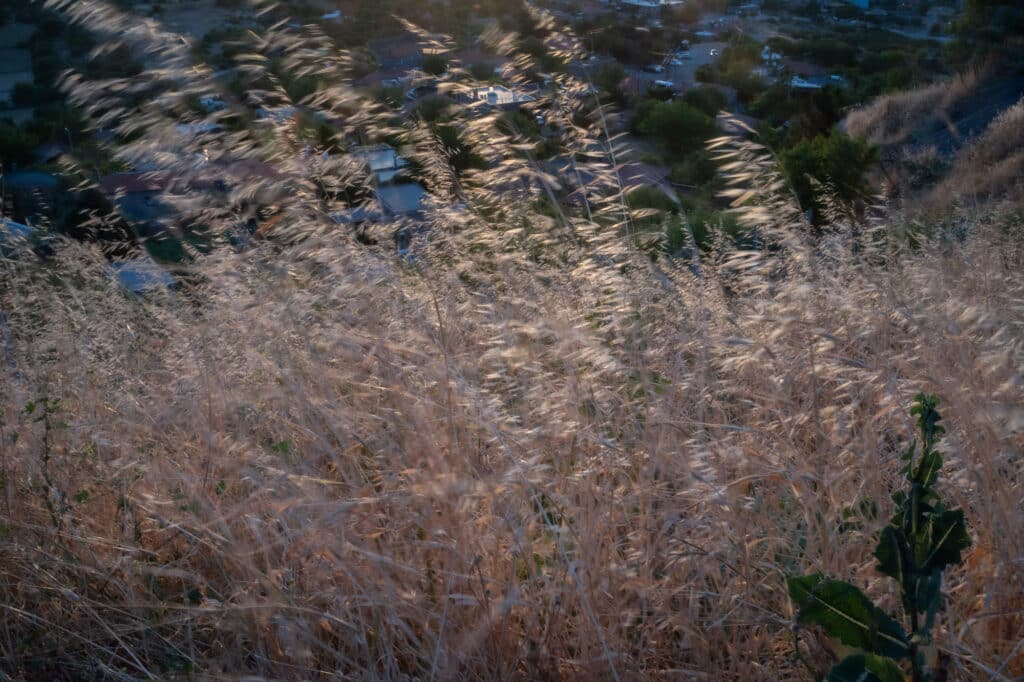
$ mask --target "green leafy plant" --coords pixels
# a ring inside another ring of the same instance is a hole
[[[903,456],[906,466],[903,471],[909,485],[892,496],[898,510],[881,532],[874,555],[878,561],[876,569],[899,582],[904,612],[909,622],[910,631],[879,608],[856,587],[848,583],[826,578],[819,573],[787,579],[790,596],[798,609],[797,622],[804,625],[817,624],[831,637],[856,650],[833,667],[828,678],[829,682],[863,681],[893,682],[905,680],[904,666],[909,662],[913,682],[928,682],[939,678],[940,666],[932,635],[935,618],[941,606],[941,585],[944,568],[961,562],[961,552],[971,545],[962,509],[946,509],[934,489],[943,458],[934,447],[944,432],[938,410],[939,397],[922,393],[917,395],[910,413],[916,415],[921,435],[922,453],[916,458],[917,442],[912,442]]]

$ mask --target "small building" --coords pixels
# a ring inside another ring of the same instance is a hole
[[[117,206],[122,216],[131,224],[145,228],[149,232],[157,232],[162,226],[162,221],[169,218],[174,212],[171,206],[161,200],[161,196],[167,187],[168,179],[164,173],[117,173],[101,177],[98,182],[99,189],[111,202]]]
[[[389,145],[378,145],[371,147],[363,147],[355,149],[352,153],[353,157],[365,163],[369,169],[378,185],[393,184],[409,166],[408,161],[399,155],[398,151]]]
[[[487,111],[496,109],[505,110],[512,110],[517,109],[523,104],[533,102],[535,98],[526,93],[501,85],[492,85],[487,87],[475,88],[467,94],[467,108],[479,111]]]
[[[15,222],[0,216],[0,246],[3,246],[8,240],[17,241],[28,239],[31,233],[33,228],[27,225]]]
[[[405,183],[383,186],[377,192],[381,208],[387,216],[396,217],[409,216],[420,211],[428,196],[424,187],[417,183]]]
[[[790,81],[789,84],[791,88],[801,90],[818,90],[822,89],[822,85],[816,83],[798,76],[793,76]]]

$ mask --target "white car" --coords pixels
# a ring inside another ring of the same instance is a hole
[[[709,55],[713,57],[719,55],[719,50],[716,48],[711,48],[709,52]]]
[[[683,65],[683,61],[678,58],[674,58],[670,60],[670,65],[676,67],[684,66]]]

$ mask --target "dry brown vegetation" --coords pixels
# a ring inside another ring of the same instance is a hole
[[[965,202],[972,205],[983,204],[992,199],[1002,199],[1012,202],[1018,202],[1024,198],[1024,99],[1006,110],[989,125],[982,134],[965,146],[958,154],[945,181],[932,191],[930,204],[947,206],[955,202]]]
[[[960,133],[951,122],[950,113],[952,108],[975,91],[981,77],[981,73],[969,72],[944,81],[914,89],[880,96],[870,103],[851,112],[845,121],[846,130],[852,136],[865,138],[871,144],[886,146],[907,143],[915,131],[926,129],[938,122],[946,125],[954,137],[959,137]]]
[[[436,208],[431,238],[411,264],[357,242],[329,219],[314,188],[346,171],[341,162],[300,162],[302,143],[289,123],[270,124],[257,140],[240,133],[203,140],[205,152],[272,161],[288,182],[271,237],[240,251],[224,246],[193,262],[181,287],[134,297],[117,286],[97,248],[67,243],[44,265],[26,257],[3,259],[0,281],[0,665],[8,675],[29,678],[257,677],[267,679],[811,679],[827,668],[827,650],[806,632],[795,642],[785,575],[816,570],[855,581],[894,612],[899,599],[873,569],[874,533],[889,515],[902,442],[913,432],[907,407],[920,389],[941,394],[947,429],[943,496],[964,508],[975,545],[968,562],[948,576],[948,600],[936,636],[952,679],[1014,679],[1024,675],[1024,473],[1024,254],[1020,229],[972,217],[958,240],[937,231],[910,248],[887,217],[833,225],[826,238],[811,240],[759,149],[722,143],[745,174],[734,179],[767,248],[742,252],[726,243],[684,261],[648,257],[617,191],[577,215],[538,211],[518,194],[494,191],[531,169],[486,119],[467,122],[466,137],[491,154],[494,170],[460,178],[450,171],[424,127],[410,131],[439,193],[462,200],[463,209]],[[141,99],[128,117],[112,98],[123,90],[81,83],[76,90],[97,116],[141,130],[123,155],[153,155],[194,169],[193,149],[162,139],[177,91],[201,86],[183,79],[162,98]],[[601,135],[600,111],[583,110],[570,89],[550,105],[595,169],[614,181],[614,150]],[[341,85],[330,85],[310,100],[364,132],[377,125],[376,110]],[[272,35],[301,63],[333,68],[308,40]],[[229,227],[233,209],[192,199],[189,210]],[[879,515],[841,523],[864,499],[878,503]],[[117,27],[115,15],[99,15],[100,27]],[[171,47],[159,57],[186,59]]]

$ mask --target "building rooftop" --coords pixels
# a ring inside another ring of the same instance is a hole
[[[32,227],[12,221],[6,218],[0,217],[0,244],[3,244],[8,238],[12,237],[20,239],[24,239],[28,237],[32,231]]]
[[[414,183],[383,186],[378,191],[379,200],[383,209],[389,214],[398,216],[410,214],[420,210],[428,193],[421,185]]]
[[[470,102],[469,107],[510,107],[534,101],[531,95],[511,89],[501,85],[491,85],[491,86],[473,89],[469,95]]]

